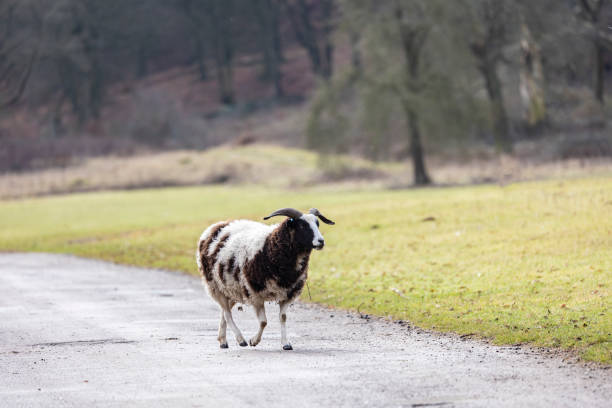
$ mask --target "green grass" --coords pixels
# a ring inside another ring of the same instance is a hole
[[[96,193],[0,202],[0,250],[70,253],[128,264],[178,270],[196,274],[194,254],[199,233],[211,222],[232,217],[259,219],[278,207],[291,206],[303,209],[315,206],[336,222],[336,226],[321,226],[327,242],[326,250],[312,254],[309,283],[313,301],[347,309],[407,320],[420,327],[482,336],[500,344],[523,343],[574,350],[585,359],[612,364],[612,323],[610,289],[612,282],[612,179],[592,178],[583,180],[534,182],[504,186],[486,186],[375,192],[284,191],[255,188],[202,187]]]

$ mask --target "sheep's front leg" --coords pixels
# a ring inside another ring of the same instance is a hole
[[[218,338],[220,344],[220,348],[228,348],[227,338],[226,337],[226,333],[227,323],[224,316],[224,311],[222,310],[221,309],[220,320]]]
[[[262,334],[267,324],[267,321],[265,313],[265,309],[264,304],[254,306],[257,317],[259,321],[259,329],[256,335],[252,338],[251,338],[249,342],[250,346],[257,346],[261,340]]]
[[[279,303],[280,309],[279,315],[281,327],[281,343],[283,350],[292,350],[291,344],[287,341],[286,326],[286,312],[291,302],[289,301],[284,301]]]

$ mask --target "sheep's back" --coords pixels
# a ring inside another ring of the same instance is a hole
[[[210,292],[218,291],[232,300],[243,303],[248,303],[249,298],[253,291],[242,271],[246,263],[262,250],[268,235],[275,229],[275,225],[270,226],[249,220],[236,220],[236,221],[215,224],[206,229],[200,238],[199,253],[199,266]]]

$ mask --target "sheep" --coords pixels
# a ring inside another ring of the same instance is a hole
[[[252,305],[259,321],[259,329],[256,335],[250,339],[249,344],[254,347],[261,341],[263,331],[267,324],[264,302],[269,301],[278,302],[280,310],[279,315],[281,327],[281,344],[283,350],[292,350],[291,344],[287,341],[286,328],[286,312],[289,305],[300,295],[307,277],[308,263],[312,249],[322,250],[325,243],[319,229],[318,219],[333,226],[334,222],[326,218],[315,208],[310,209],[308,215],[292,208],[282,208],[263,218],[265,220],[277,216],[289,217],[280,224],[270,225],[248,220],[239,220],[218,222],[208,227],[200,237],[196,253],[196,259],[203,283],[212,299],[218,303],[221,309],[218,339],[221,348],[228,348],[226,333],[227,325],[232,330],[239,345],[244,348],[247,344],[242,334],[234,322],[231,310],[236,303]]]

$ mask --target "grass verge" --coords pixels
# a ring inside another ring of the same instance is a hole
[[[175,186],[213,185],[247,185],[265,188],[308,188],[315,186],[328,190],[367,189],[381,189],[401,187],[414,178],[408,162],[375,162],[347,155],[333,155],[322,158],[312,151],[264,144],[225,145],[203,151],[189,150],[154,153],[130,157],[108,157],[90,158],[63,168],[54,168],[25,172],[0,174],[0,199],[11,199],[46,195],[109,190],[152,188]],[[470,184],[486,182],[498,182],[502,184],[520,181],[555,178],[561,179],[612,175],[612,161],[606,158],[585,160],[573,159],[553,161],[524,159],[521,155],[500,157],[482,149],[481,158],[465,156],[452,158],[441,155],[429,155],[430,174],[436,182],[445,185]]]
[[[202,230],[211,222],[231,216],[258,219],[279,207],[292,206],[303,210],[315,205],[338,224],[334,227],[322,226],[327,244],[326,251],[313,254],[309,282],[313,302],[406,320],[424,328],[483,336],[499,344],[525,343],[577,351],[584,359],[612,364],[612,323],[610,289],[612,282],[612,178],[593,178],[567,181],[530,182],[504,186],[480,186],[376,192],[285,191],[264,188],[212,187],[191,187],[96,193],[0,202],[0,250],[70,253],[134,265],[179,270],[195,274],[195,245]]]

